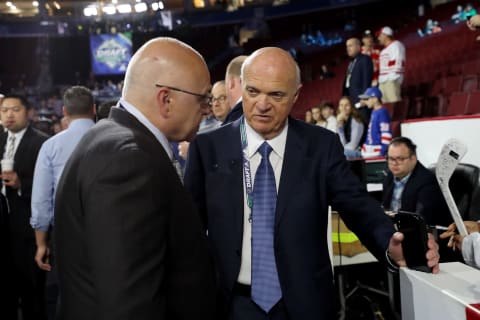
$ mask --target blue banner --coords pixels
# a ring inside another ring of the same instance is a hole
[[[95,75],[121,75],[125,74],[128,63],[132,55],[132,34],[128,32],[126,33],[113,34],[91,35],[90,38],[91,58],[92,64],[92,70]]]

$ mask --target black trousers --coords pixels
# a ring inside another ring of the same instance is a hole
[[[46,275],[44,271],[39,268],[34,259],[36,251],[36,247],[34,239],[26,239],[22,237],[11,236],[12,261],[13,269],[11,275],[11,281],[13,286],[8,294],[14,303],[14,307],[19,307],[22,315],[22,320],[46,320],[45,301],[45,281]]]

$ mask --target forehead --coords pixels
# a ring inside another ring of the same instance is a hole
[[[245,67],[242,80],[245,86],[252,86],[258,89],[268,91],[287,91],[295,86],[295,72],[291,66],[285,66],[281,67],[277,64],[269,64],[262,61],[254,62]]]
[[[20,99],[16,98],[4,98],[2,103],[1,106],[2,107],[18,107],[16,106],[24,107]]]
[[[353,40],[348,40],[346,44],[348,46],[354,46],[355,45],[355,41]]]
[[[226,90],[225,84],[215,84],[212,89],[212,93],[213,95],[217,95],[224,94]]]
[[[401,143],[402,144],[396,144],[390,145],[390,147],[388,149],[388,154],[409,155],[409,150],[407,146],[405,144]]]

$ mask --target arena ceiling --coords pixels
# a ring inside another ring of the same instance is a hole
[[[8,1],[0,1],[0,13],[3,17],[16,18],[37,17],[35,16],[51,17],[83,16],[85,8],[92,7],[97,8],[99,15],[106,14],[102,9],[105,7],[113,8],[113,14],[121,14],[118,9],[118,6],[125,5],[130,5],[133,14],[135,13],[136,5],[142,6],[141,3],[146,8],[146,12],[150,12],[154,10],[163,9],[175,10],[183,7],[183,0],[168,0],[160,1],[138,0],[101,0],[94,1],[72,0],[68,1],[60,0],[12,0]],[[194,2],[203,3],[203,0]]]

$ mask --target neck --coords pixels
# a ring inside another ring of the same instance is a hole
[[[68,115],[68,119],[69,117],[70,121],[73,121],[79,119],[93,119],[93,115],[91,114],[86,114],[84,115]]]

